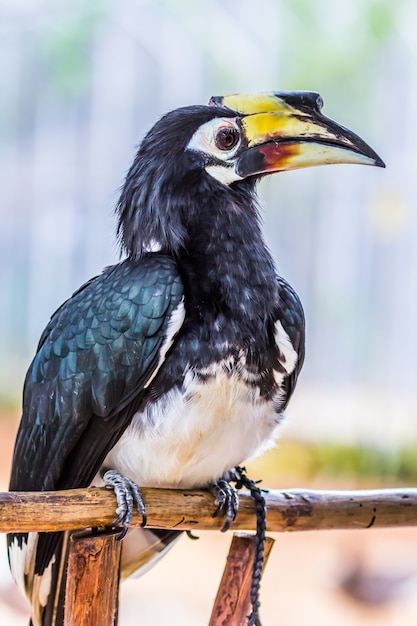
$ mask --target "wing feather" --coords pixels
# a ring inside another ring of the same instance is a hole
[[[149,254],[137,262],[127,261],[106,269],[101,275],[89,281],[57,310],[43,333],[25,381],[23,399],[23,415],[16,440],[10,485],[12,491],[32,491],[84,487],[90,484],[107,454],[124,431],[141,400],[146,383],[160,365],[168,333],[170,319],[182,305],[183,287],[174,260],[159,254]],[[11,565],[20,587],[24,587],[33,607],[34,624],[50,625],[53,612],[51,608],[58,573],[62,533],[41,533],[37,537],[32,534],[8,535]],[[42,585],[42,599],[39,593],[42,575],[48,580],[48,595]],[[20,561],[15,555],[23,557],[24,566],[13,566]]]
[[[280,410],[285,410],[291,397],[304,361],[305,353],[305,321],[303,308],[299,297],[290,285],[283,278],[279,277],[279,292],[280,296],[279,315],[279,319],[283,328],[288,336],[293,348],[297,354],[297,361],[294,369],[289,376],[286,376],[284,380],[285,392],[285,401]]]

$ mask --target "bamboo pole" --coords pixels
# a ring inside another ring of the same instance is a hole
[[[288,490],[266,492],[265,497],[268,512],[267,531],[298,531],[328,529],[374,528],[408,526],[417,526],[417,489],[398,489],[347,491]],[[116,501],[112,491],[104,487],[54,492],[24,492],[0,493],[0,532],[56,531],[82,529],[88,527],[110,526],[115,517]],[[147,509],[148,527],[182,530],[207,530],[220,529],[224,523],[222,517],[212,518],[215,507],[212,494],[204,491],[187,491],[143,488],[142,492]],[[253,500],[247,492],[241,492],[238,516],[232,525],[232,530],[255,530],[256,524]],[[131,526],[139,526],[142,520],[140,515],[135,513]]]

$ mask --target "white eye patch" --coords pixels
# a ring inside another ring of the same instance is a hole
[[[206,170],[210,175],[224,184],[228,185],[238,180],[242,180],[240,176],[235,173],[233,159],[239,149],[241,143],[240,136],[241,131],[234,118],[216,118],[204,124],[196,130],[188,144],[186,149],[202,153],[212,157],[218,161],[223,161],[225,165],[219,164],[207,165]],[[219,139],[222,139],[225,134],[227,138],[228,132],[236,138],[236,141],[230,149],[219,147]]]

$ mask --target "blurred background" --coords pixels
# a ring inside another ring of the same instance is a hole
[[[142,136],[165,111],[190,103],[206,103],[213,94],[302,89],[319,91],[325,102],[324,113],[361,135],[385,159],[387,170],[343,165],[278,174],[260,183],[266,237],[281,272],[297,290],[304,304],[307,321],[307,359],[278,448],[251,465],[251,474],[271,487],[364,488],[415,484],[417,479],[417,245],[417,188],[413,182],[417,157],[417,126],[415,122],[417,94],[417,5],[414,0],[263,0],[262,4],[247,0],[0,0],[0,296],[0,481],[6,489],[24,374],[51,313],[81,284],[118,259],[113,212],[122,180]],[[309,624],[415,624],[417,619],[417,530],[311,533],[279,536],[268,567],[262,594],[265,626]],[[195,626],[206,624],[227,551],[228,537],[205,533],[199,542],[182,541],[146,578],[124,585],[120,626],[177,624]],[[5,558],[0,557],[0,623],[26,624],[27,610],[10,583]]]

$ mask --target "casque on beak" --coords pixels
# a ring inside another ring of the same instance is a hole
[[[210,98],[211,105],[224,107],[237,112],[241,118],[242,129],[248,146],[238,158],[235,169],[238,176],[244,178],[248,176],[266,174],[274,172],[335,163],[355,163],[385,167],[384,163],[372,148],[353,132],[321,114],[323,102],[319,94],[315,92],[297,91],[299,92],[281,92],[253,95],[234,95]]]

